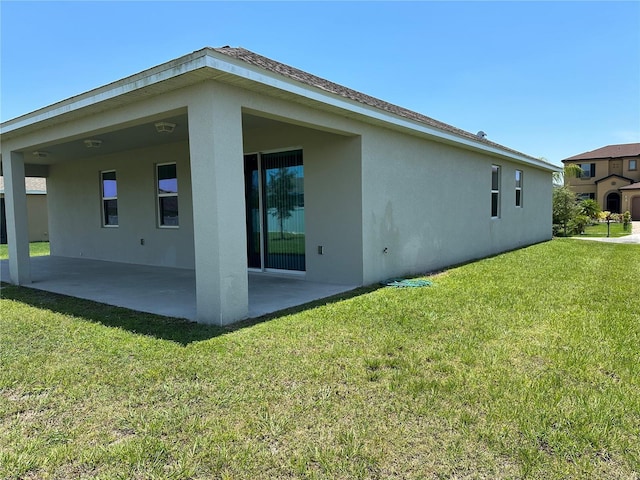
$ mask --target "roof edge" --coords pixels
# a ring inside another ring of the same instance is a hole
[[[189,72],[206,66],[206,57],[209,51],[214,51],[209,46],[186,55],[150,68],[107,84],[68,98],[0,123],[0,133],[5,134],[33,124],[101,102]]]
[[[475,140],[470,133],[451,126],[451,131],[371,105],[306,83],[278,72],[273,72],[265,68],[254,65],[240,58],[230,56],[209,46],[178,58],[72,97],[9,120],[0,124],[0,135],[5,135],[36,124],[150,86],[202,68],[209,68],[226,73],[310,99],[372,119],[420,133],[444,142],[458,144],[470,149],[513,160],[552,172],[562,169],[548,162],[488,141]],[[465,134],[456,134],[458,130]]]

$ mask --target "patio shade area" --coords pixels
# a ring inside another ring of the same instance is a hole
[[[53,256],[43,256],[30,258],[32,283],[28,287],[160,315],[196,320],[195,271],[187,269],[160,267]],[[253,318],[328,297],[354,289],[357,286],[309,282],[299,278],[249,272],[249,318]],[[0,265],[0,280],[9,281],[9,260],[1,260]]]

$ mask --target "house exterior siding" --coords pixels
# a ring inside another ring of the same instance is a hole
[[[180,142],[168,146],[137,149],[120,153],[60,163],[51,166],[48,181],[51,225],[50,238],[52,255],[76,258],[86,258],[118,262],[194,269],[195,265],[193,253],[193,222],[189,154],[188,143]],[[177,162],[179,194],[179,229],[158,228],[156,207],[155,164],[167,162]],[[117,171],[119,226],[111,228],[102,227],[101,216],[100,171],[113,170]]]
[[[211,55],[219,65],[225,62],[221,54],[205,50],[185,58],[195,66],[193,71],[180,70],[172,63],[150,69],[147,81],[132,77],[142,87],[129,89],[123,80],[97,90],[95,104],[89,102],[90,92],[77,99],[88,104],[73,110],[63,102],[62,113],[34,121],[31,114],[17,120],[2,144],[3,167],[10,175],[13,192],[10,268],[13,283],[29,283],[29,255],[24,246],[22,191],[15,187],[25,171],[37,170],[48,177],[51,255],[180,268],[195,269],[198,321],[225,324],[247,317],[247,238],[243,155],[301,149],[304,168],[305,280],[363,286],[394,276],[424,272],[551,239],[551,173],[558,168],[481,139],[449,127],[440,133],[437,122],[422,124],[424,117],[381,103],[386,111],[375,110],[376,101],[368,97],[368,106],[330,96],[317,88],[306,96],[306,88],[288,79],[283,84],[272,75],[261,83],[257,70],[241,80],[237,61],[231,66],[209,67],[204,57]],[[159,228],[157,219],[155,165],[175,161],[178,185],[179,228]],[[100,172],[116,170],[117,177],[118,227],[103,227]],[[491,218],[492,164],[501,167],[499,218]],[[176,122],[174,137],[153,131],[156,121]],[[515,203],[515,170],[523,172],[522,207]],[[83,150],[82,141],[88,138],[103,138],[102,150]],[[36,148],[51,154],[36,165],[29,155]]]
[[[587,152],[562,160],[565,166],[572,165],[595,164],[595,175],[588,177],[569,177],[565,179],[567,185],[579,196],[590,195],[595,199],[603,210],[608,210],[607,198],[611,194],[620,195],[620,212],[613,212],[618,214],[629,210],[634,218],[640,218],[640,211],[634,211],[634,199],[636,195],[635,191],[622,188],[640,181],[640,144],[623,144],[606,146],[591,152]],[[632,167],[635,162],[635,168]]]
[[[375,129],[363,137],[363,213],[365,284],[387,277],[425,272],[549,239],[551,226],[551,184],[548,173],[450,146],[405,136],[396,132]],[[501,165],[501,193],[500,218],[491,219],[491,169],[492,163]],[[523,208],[515,207],[515,169],[523,170]]]

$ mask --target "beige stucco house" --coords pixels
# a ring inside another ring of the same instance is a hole
[[[41,178],[25,177],[25,188],[28,218],[28,234],[29,242],[33,242],[48,241],[48,212],[46,192],[46,178]],[[0,244],[7,244],[7,239],[6,222],[4,192],[4,178],[0,175]]]
[[[580,199],[595,199],[602,209],[615,213],[631,212],[633,220],[640,220],[640,143],[631,143],[606,146],[592,151],[582,153],[562,160],[565,165],[578,165],[583,173],[577,177],[567,177],[566,182],[577,194]]]
[[[51,255],[190,269],[195,270],[197,321],[225,324],[247,317],[248,273],[277,273],[311,281],[363,285],[394,276],[423,272],[551,239],[551,201],[553,165],[430,118],[349,89],[240,48],[204,49],[1,124],[2,164],[5,176],[11,283],[30,283],[24,175],[48,178]]]

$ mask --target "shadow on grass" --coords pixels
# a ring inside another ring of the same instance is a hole
[[[362,287],[354,290],[286,309],[263,316],[242,321],[224,327],[201,324],[184,319],[156,315],[55,293],[5,283],[1,283],[0,298],[17,301],[34,307],[80,318],[88,322],[99,323],[107,327],[120,328],[138,334],[178,343],[185,346],[191,343],[209,339],[274,319],[357,296],[376,290],[379,286]]]

